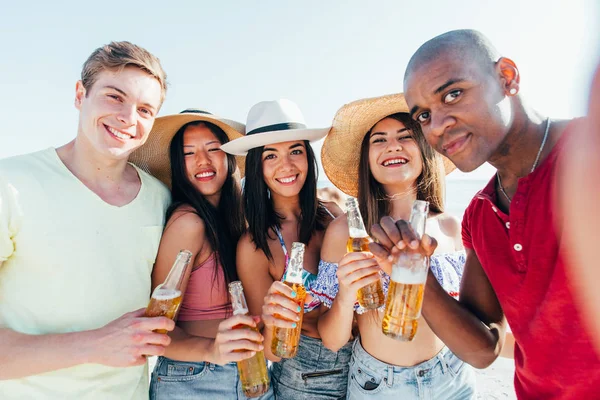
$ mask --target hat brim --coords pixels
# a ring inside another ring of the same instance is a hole
[[[361,144],[366,133],[379,121],[389,115],[402,112],[408,113],[409,109],[403,94],[394,94],[384,96],[359,100],[345,105],[339,109],[334,118],[332,127],[323,144],[321,151],[321,159],[324,171],[331,182],[345,194],[356,197],[358,193],[358,185],[360,154]],[[455,166],[448,158],[441,156],[444,162],[444,167],[446,174],[454,170]]]
[[[145,144],[136,150],[131,154],[128,160],[143,170],[149,173],[164,183],[170,188],[171,186],[171,169],[169,153],[170,144],[174,136],[181,127],[190,122],[201,121],[211,123],[222,129],[231,141],[242,138],[245,128],[244,124],[231,120],[218,117],[214,115],[201,113],[182,113],[157,118],[154,123],[153,127]],[[244,157],[236,157],[238,167],[242,177],[245,161]]]
[[[234,140],[221,146],[222,150],[230,154],[241,156],[245,156],[250,149],[261,147],[266,145],[293,141],[306,140],[313,142],[321,139],[327,135],[329,128],[319,128],[317,129],[295,129],[280,131],[273,131],[248,135],[242,137]]]

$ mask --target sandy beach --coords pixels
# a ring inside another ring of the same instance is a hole
[[[504,400],[509,399],[516,399],[516,396],[513,383],[514,375],[514,360],[500,357],[489,367],[481,370],[476,370],[477,376],[477,390],[478,392],[477,399],[494,400],[500,399]]]

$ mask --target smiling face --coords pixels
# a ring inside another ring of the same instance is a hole
[[[498,70],[498,65],[470,62],[468,58],[463,58],[447,50],[434,59],[415,67],[407,74],[404,85],[406,89],[405,95],[412,117],[420,123],[424,136],[434,149],[446,156],[462,171],[470,172],[489,160],[497,154],[508,132],[513,119],[510,98],[506,96]]]
[[[98,74],[97,79],[89,90],[85,89],[81,81],[77,82],[75,106],[80,112],[78,132],[78,138],[88,143],[95,151],[104,156],[114,159],[126,159],[131,152],[145,143],[151,130],[161,103],[161,86],[156,78],[136,67],[127,67],[119,71],[104,70]]]
[[[279,195],[283,197],[291,197],[298,196],[305,182],[308,171],[308,162],[305,144],[303,141],[293,141],[266,145],[263,150],[262,159],[263,178],[273,195]]]
[[[183,151],[185,163],[185,167],[188,179],[197,190],[212,204],[216,206],[219,202],[221,190],[227,178],[228,174],[227,155],[220,148],[221,143],[215,135],[204,123],[200,125],[191,125],[185,128],[183,139]]]
[[[386,187],[393,191],[391,187],[404,186],[415,187],[417,179],[421,174],[423,169],[423,161],[419,147],[412,134],[403,123],[393,118],[384,118],[372,127],[369,136],[369,150],[368,155],[370,172],[375,180]]]

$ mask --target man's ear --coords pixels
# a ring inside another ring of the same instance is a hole
[[[505,57],[501,57],[495,64],[495,69],[502,82],[504,90],[507,96],[515,96],[519,92],[520,86],[520,74],[515,62],[510,59]]]

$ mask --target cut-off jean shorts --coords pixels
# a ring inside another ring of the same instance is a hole
[[[321,340],[302,335],[300,341],[297,355],[291,359],[283,359],[279,362],[271,364],[271,380],[276,399],[281,400],[330,400],[345,399],[348,377],[348,370],[352,347],[351,341],[335,353],[325,348]]]
[[[411,367],[401,367],[388,364],[378,360],[365,351],[360,342],[360,337],[354,341],[349,373],[347,398],[352,400],[367,399],[398,399],[409,400],[414,399],[425,400],[453,400],[474,399],[476,394],[476,377],[473,368],[454,355],[446,346],[433,358]]]
[[[248,398],[243,394],[236,363],[229,363],[223,366],[205,362],[186,362],[174,360],[164,357],[159,357],[151,376],[150,389],[150,400],[157,400],[163,399],[176,400],[202,399],[219,400],[240,400]],[[268,392],[256,399],[265,400],[274,398],[272,385]]]

